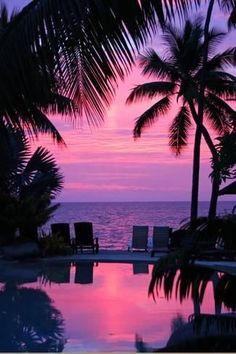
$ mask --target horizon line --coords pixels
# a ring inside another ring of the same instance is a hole
[[[87,201],[70,201],[68,200],[64,201],[60,200],[54,203],[159,203],[157,202],[164,203],[191,203],[191,201],[189,200],[167,200],[146,201],[138,200],[140,201],[103,201],[99,200]],[[236,200],[221,200],[217,202],[219,203],[224,202],[236,202]],[[199,202],[209,203],[211,201],[209,200],[200,200]]]

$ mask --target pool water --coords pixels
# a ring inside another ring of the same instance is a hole
[[[148,290],[153,265],[139,263],[135,264],[95,263],[82,263],[68,264],[48,264],[43,266],[35,264],[18,264],[6,267],[0,267],[0,318],[4,329],[0,330],[0,351],[18,351],[22,350],[33,351],[48,351],[84,352],[103,351],[136,351],[135,344],[135,337],[137,333],[150,347],[159,348],[165,346],[177,322],[186,320],[197,308],[190,297],[181,302],[174,294],[167,299],[162,288],[159,292],[154,302],[153,296],[148,296]],[[216,310],[213,294],[213,284],[210,280],[207,285],[200,309],[203,313],[214,314]],[[8,336],[5,340],[2,336]],[[228,310],[223,307],[224,312]]]

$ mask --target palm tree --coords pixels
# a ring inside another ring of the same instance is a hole
[[[207,70],[206,64],[207,62],[210,48],[209,45],[209,39],[210,35],[209,30],[214,6],[216,2],[215,0],[210,0],[207,11],[205,24],[204,29],[204,50],[202,66],[203,68],[201,75],[200,84],[199,96],[198,101],[198,122],[197,129],[195,137],[195,146],[199,146],[199,153],[200,151],[201,137],[202,133],[202,129],[201,125],[203,121],[204,109],[204,98],[206,86],[205,77]],[[198,204],[199,176],[200,159],[195,159],[193,169],[197,173],[193,173],[192,188],[192,196],[191,219],[193,220],[197,218]],[[236,21],[236,4],[234,0],[216,0],[221,10],[229,14],[228,24],[228,28],[235,27]],[[220,183],[220,176],[215,173],[212,182],[212,190],[209,210],[208,217],[213,220],[216,215],[217,201]],[[217,164],[217,156],[212,146],[211,150],[215,160],[214,164]]]
[[[0,102],[1,116],[12,124],[16,121],[18,126],[26,122],[34,135],[43,118],[39,111],[50,109],[57,110],[61,113],[74,111],[68,102],[64,102],[64,110],[58,108],[58,103],[55,99],[55,95],[70,98],[76,106],[76,114],[87,117],[89,124],[98,124],[102,118],[106,107],[112,99],[118,77],[123,78],[133,64],[135,50],[145,43],[147,37],[152,31],[156,31],[157,23],[164,24],[166,17],[173,17],[175,9],[179,16],[183,16],[194,4],[199,5],[200,0],[183,0],[179,1],[165,0],[160,1],[152,0],[130,0],[128,8],[124,1],[111,0],[108,5],[105,0],[69,0],[65,3],[58,0],[33,0],[16,16],[12,20],[9,24],[3,21],[7,25],[0,39],[0,75],[1,79],[0,90]],[[48,103],[48,95],[52,89],[53,97]],[[33,117],[36,113],[37,119]],[[41,130],[46,128],[41,126]]]
[[[62,352],[65,344],[64,321],[61,312],[54,307],[50,298],[43,290],[24,287],[19,287],[14,283],[7,282],[0,291],[0,319],[5,325],[1,327],[0,344],[0,350],[8,352]]]
[[[34,0],[27,6],[9,23],[6,13],[3,19],[4,30],[0,39],[0,83],[0,117],[9,124],[29,130],[32,136],[40,132],[50,132],[57,141],[63,141],[48,120],[45,114],[51,111],[66,114],[86,115],[89,124],[98,124],[102,118],[106,107],[112,99],[116,85],[117,77],[123,78],[133,64],[135,50],[144,44],[147,36],[156,31],[157,23],[164,25],[166,18],[173,18],[176,12],[181,17],[190,11],[193,6],[200,6],[201,0],[178,0],[174,2],[170,0],[130,0],[128,8],[123,0],[118,3],[114,0],[110,1],[109,5],[103,0],[67,0],[66,4],[58,0]],[[231,14],[230,20],[232,24],[235,16],[235,5],[233,0],[217,0],[222,8]],[[208,15],[209,23],[213,6],[215,1],[210,0]]]
[[[152,49],[147,50],[145,55],[141,56],[139,61],[143,75],[155,77],[158,81],[155,81],[136,86],[132,91],[127,100],[128,104],[147,98],[154,98],[157,96],[163,96],[160,100],[155,103],[136,120],[134,131],[134,138],[140,137],[144,129],[150,126],[157,121],[160,115],[167,114],[175,97],[180,107],[170,126],[169,141],[169,145],[174,152],[179,155],[187,144],[187,140],[190,128],[193,120],[199,128],[195,131],[197,136],[200,130],[204,137],[211,151],[214,161],[218,160],[218,155],[216,149],[208,132],[198,115],[199,99],[201,88],[201,81],[203,68],[202,65],[205,51],[204,44],[202,23],[199,18],[193,22],[187,21],[182,31],[170,25],[164,29],[163,39],[166,46],[165,56],[162,57]],[[229,132],[234,118],[234,111],[225,100],[231,98],[235,98],[235,89],[236,77],[230,74],[225,70],[227,66],[231,66],[236,64],[235,58],[236,48],[232,48],[220,53],[214,54],[216,44],[222,41],[225,35],[212,29],[208,39],[211,56],[206,63],[206,71],[204,77],[205,84],[204,97],[204,109],[205,121],[209,123],[217,133],[222,134]],[[200,142],[202,141],[195,136],[193,174],[198,181],[199,169],[198,163],[200,155]],[[196,202],[192,198],[192,204]]]
[[[37,227],[42,225],[47,222],[51,215],[57,208],[59,204],[51,205],[57,194],[62,188],[63,178],[55,161],[49,151],[42,147],[38,147],[32,156],[29,141],[22,132],[8,128],[8,135],[1,134],[8,139],[2,139],[0,143],[1,154],[0,161],[0,199],[2,207],[0,216],[1,232],[3,239],[10,241],[10,235],[13,239],[17,228],[19,228],[21,238],[37,238]],[[5,125],[3,129],[7,130]]]

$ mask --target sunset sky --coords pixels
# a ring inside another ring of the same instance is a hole
[[[141,139],[134,141],[132,134],[135,118],[151,105],[151,101],[143,101],[142,103],[126,106],[125,101],[131,89],[136,85],[146,81],[140,74],[140,70],[136,67],[128,78],[120,85],[115,99],[107,112],[104,123],[98,128],[88,129],[85,120],[72,123],[70,119],[59,117],[52,117],[53,122],[59,130],[67,144],[67,148],[59,148],[47,137],[43,137],[34,145],[44,145],[53,153],[65,177],[64,189],[59,198],[62,201],[154,201],[191,200],[191,179],[193,140],[191,135],[189,145],[180,157],[176,158],[168,147],[168,128],[174,115],[174,108],[172,114],[162,117],[157,124],[143,134]],[[211,187],[208,176],[210,172],[209,155],[206,145],[202,144],[200,200],[209,200]],[[29,0],[5,0],[11,10],[14,6],[20,8],[29,2]],[[217,10],[214,15],[214,22],[224,28],[225,17]],[[224,45],[225,48],[236,45],[235,32],[230,34]],[[149,45],[157,50],[162,49],[159,37],[154,39]],[[234,200],[234,197],[223,197],[219,200]]]

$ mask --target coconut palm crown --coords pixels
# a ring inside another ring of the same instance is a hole
[[[202,69],[203,37],[202,21],[199,18],[192,22],[188,19],[182,31],[169,25],[165,29],[163,37],[165,48],[165,53],[163,57],[161,56],[152,49],[147,50],[145,54],[140,57],[139,62],[143,75],[156,78],[158,80],[135,86],[127,100],[129,104],[146,98],[151,99],[161,96],[163,96],[136,119],[134,130],[134,138],[140,137],[145,128],[149,127],[158,120],[159,117],[168,113],[171,107],[172,103],[176,102],[179,106],[179,110],[173,119],[169,131],[169,144],[172,150],[178,155],[187,144],[188,137],[192,123],[192,116],[195,116],[199,90],[199,81]],[[206,87],[204,105],[205,122],[211,126],[220,135],[224,133],[229,132],[234,121],[235,112],[225,100],[235,98],[236,88],[236,77],[226,71],[225,68],[236,64],[236,48],[231,48],[211,56],[207,63],[207,68]],[[209,42],[210,53],[213,54],[216,46],[226,36],[212,28],[210,35]]]

